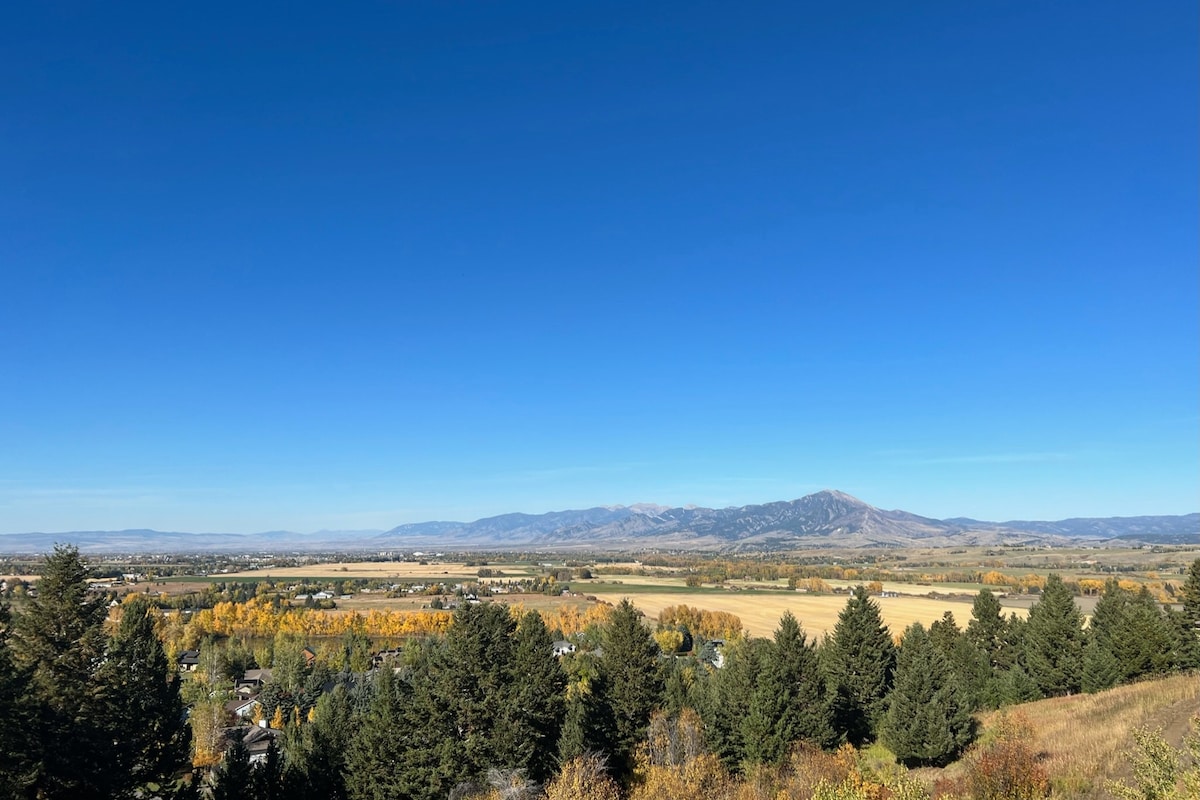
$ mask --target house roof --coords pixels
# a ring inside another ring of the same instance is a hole
[[[256,694],[248,697],[229,701],[225,705],[226,710],[235,714],[244,709],[258,702],[257,699],[258,695]]]

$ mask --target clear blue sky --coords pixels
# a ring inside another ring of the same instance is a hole
[[[202,531],[389,527],[401,522],[640,502],[718,506],[789,499],[829,486],[889,509],[999,519],[1200,511],[1197,8],[1195,2],[655,3],[437,3],[6,3],[0,20],[0,532],[140,527]]]

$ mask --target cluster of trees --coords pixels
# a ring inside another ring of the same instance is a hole
[[[154,616],[160,613],[141,598],[126,604],[116,629],[107,633],[108,602],[87,592],[87,569],[73,548],[57,548],[47,560],[36,594],[16,616],[0,605],[0,735],[0,798],[70,798],[78,800],[147,797],[152,793],[169,794],[189,765],[189,733],[178,684],[155,631]]]
[[[449,612],[427,611],[389,611],[373,610],[366,613],[324,614],[311,609],[283,607],[266,598],[257,597],[242,603],[220,602],[210,609],[202,609],[193,614],[187,626],[187,634],[194,643],[208,635],[251,637],[272,637],[282,632],[314,637],[338,637],[349,631],[356,631],[372,637],[387,638],[441,634],[449,627],[452,616]]]
[[[604,631],[602,652],[592,654],[574,671],[565,671],[553,654],[551,635],[539,613],[529,611],[517,621],[505,606],[489,604],[461,606],[446,635],[411,641],[397,670],[377,670],[366,692],[342,684],[321,696],[308,724],[286,726],[281,760],[270,756],[254,768],[240,767],[246,756],[235,745],[213,777],[213,797],[263,797],[268,791],[296,798],[444,798],[483,790],[496,770],[538,784],[553,779],[561,761],[600,749],[617,775],[629,775],[652,712],[661,698],[660,657],[650,631],[629,603],[615,607]]]
[[[842,771],[812,797],[866,797],[845,750],[879,739],[906,765],[944,764],[960,755],[975,735],[973,711],[1012,702],[1102,688],[1151,675],[1200,667],[1200,559],[1190,568],[1182,613],[1164,609],[1148,594],[1109,581],[1088,628],[1065,583],[1052,574],[1027,620],[1003,616],[997,598],[986,590],[977,596],[965,629],[949,614],[928,628],[916,623],[895,638],[864,587],[856,589],[823,642],[810,638],[792,614],[785,614],[771,639],[728,636],[721,668],[712,667],[694,646],[690,654],[666,654],[658,643],[664,630],[693,637],[738,631],[731,621],[681,606],[664,612],[656,634],[627,600],[606,609],[586,647],[560,660],[553,655],[553,634],[542,615],[490,603],[462,605],[444,628],[411,638],[393,667],[330,681],[302,658],[299,638],[278,631],[269,658],[279,675],[263,694],[279,739],[254,766],[238,732],[231,733],[203,675],[234,675],[254,660],[246,649],[232,645],[203,669],[186,698],[191,702],[191,724],[186,724],[182,694],[154,626],[162,615],[138,597],[124,604],[117,624],[106,628],[107,607],[86,592],[86,567],[72,548],[60,548],[49,558],[37,595],[13,619],[0,607],[0,719],[0,798],[24,798],[234,798],[352,800],[535,797],[540,785],[551,800],[602,796],[614,800],[623,785],[633,800],[680,796],[672,787],[751,782],[767,768],[782,781],[800,781],[813,764]],[[359,667],[370,643],[360,629],[343,631],[343,669]],[[192,780],[188,736],[195,737],[197,762],[214,767],[203,780]],[[922,796],[899,778],[886,789],[898,797]],[[276,614],[256,601],[245,613]]]
[[[994,594],[980,592],[965,630],[949,614],[931,626],[911,625],[897,643],[865,589],[855,591],[825,641],[811,640],[794,617],[786,613],[771,639],[734,637],[724,649],[724,667],[714,670],[694,656],[665,657],[633,607],[625,601],[610,611],[597,648],[557,661],[547,656],[550,636],[539,614],[526,614],[518,623],[504,608],[488,605],[461,608],[445,637],[427,639],[408,648],[402,672],[380,674],[366,709],[357,717],[347,694],[323,698],[302,737],[328,728],[323,719],[353,720],[336,750],[346,756],[321,779],[285,746],[283,775],[301,776],[287,790],[304,796],[305,785],[340,786],[331,796],[353,798],[471,796],[495,785],[495,773],[539,783],[575,769],[591,754],[602,754],[608,775],[621,785],[636,773],[639,788],[649,780],[708,780],[697,775],[751,776],[762,767],[786,770],[801,742],[826,751],[881,740],[904,765],[940,765],[958,757],[975,737],[974,710],[1014,702],[1105,687],[1086,678],[1092,652],[1108,652],[1123,666],[1106,684],[1200,666],[1200,643],[1194,626],[1200,619],[1200,561],[1188,583],[1195,600],[1180,614],[1162,609],[1144,594],[1110,582],[1095,624],[1087,630],[1069,589],[1053,575],[1027,620],[1004,616]],[[659,632],[700,624],[694,610],[677,608],[664,615]],[[315,746],[300,744],[294,752],[316,753]]]

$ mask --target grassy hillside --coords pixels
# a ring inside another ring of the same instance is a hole
[[[1179,675],[1169,678],[1132,684],[1096,694],[1047,699],[1014,707],[988,715],[983,722],[985,740],[1004,714],[1018,716],[1051,779],[1055,797],[1089,800],[1111,797],[1103,788],[1106,779],[1123,779],[1129,776],[1127,753],[1133,746],[1132,731],[1141,726],[1161,729],[1169,743],[1177,747],[1181,744],[1189,719],[1200,712],[1200,675]],[[953,765],[946,773],[953,774]]]

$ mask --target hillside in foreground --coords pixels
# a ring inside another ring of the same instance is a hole
[[[1132,775],[1127,754],[1134,748],[1133,732],[1140,727],[1161,730],[1167,742],[1177,748],[1181,746],[1191,718],[1200,713],[1200,675],[1184,674],[1161,679],[1140,682],[1097,693],[1045,699],[1014,706],[986,715],[983,720],[982,740],[986,741],[1006,717],[1018,726],[1050,777],[1054,797],[1075,800],[1108,800],[1113,796],[1104,789],[1105,780],[1126,780]],[[947,777],[961,772],[961,763],[945,769]]]

